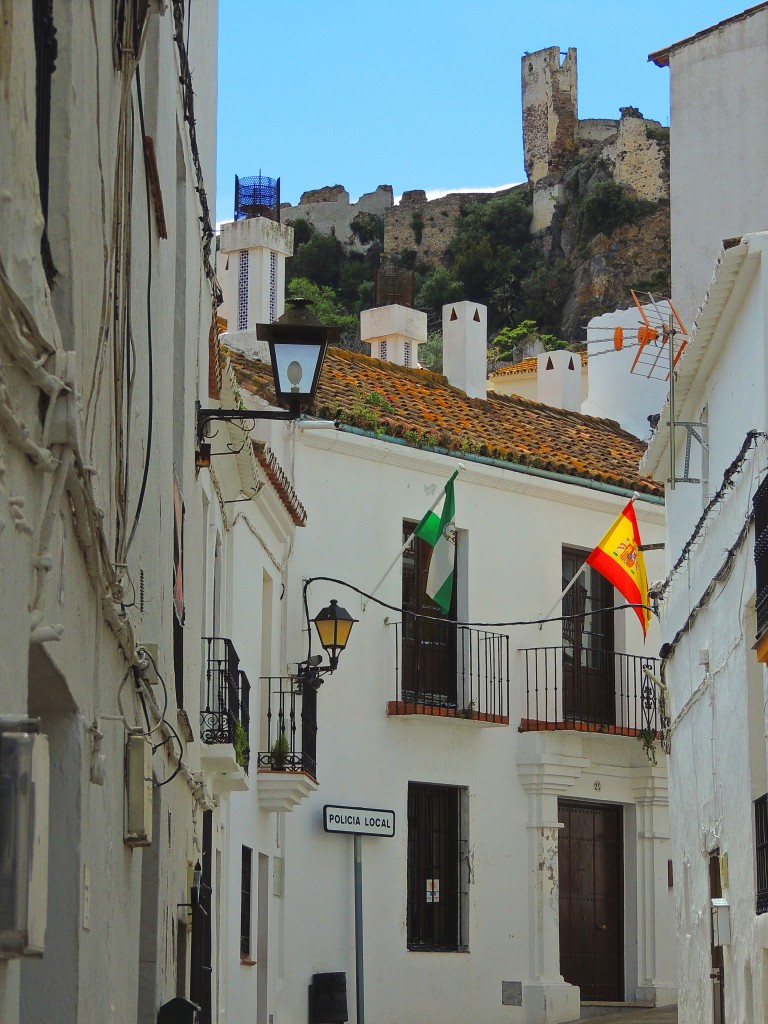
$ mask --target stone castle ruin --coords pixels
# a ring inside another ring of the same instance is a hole
[[[523,56],[521,60],[524,163],[527,177],[533,191],[533,211],[532,232],[536,233],[549,227],[556,207],[565,200],[564,180],[571,165],[599,149],[615,183],[631,188],[637,198],[653,202],[668,198],[669,184],[664,147],[660,145],[661,123],[646,119],[634,107],[621,108],[621,119],[578,119],[577,52],[572,47],[563,56],[556,46]]]
[[[657,121],[646,119],[634,106],[623,107],[617,119],[578,119],[577,49],[571,48],[563,54],[556,45],[521,57],[524,164],[532,203],[531,233],[540,248],[572,274],[572,286],[563,308],[561,330],[563,337],[580,338],[582,326],[590,316],[631,303],[629,288],[634,284],[656,282],[661,289],[669,288],[669,132]],[[406,191],[395,206],[391,186],[383,185],[350,204],[349,194],[340,184],[304,193],[297,207],[282,203],[281,218],[284,223],[302,216],[323,233],[334,234],[343,244],[361,253],[372,243],[362,242],[355,229],[356,217],[384,218],[384,256],[410,255],[410,265],[433,267],[443,264],[463,210],[469,202],[489,200],[500,193],[452,194],[430,201],[423,190]],[[584,202],[606,182],[612,182],[637,205],[638,214],[625,223],[585,237],[581,212]]]

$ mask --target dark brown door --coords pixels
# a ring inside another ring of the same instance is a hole
[[[613,586],[591,567],[587,566],[578,581],[563,598],[563,713],[566,720],[606,724],[615,724],[615,710],[613,664],[613,613],[605,610],[613,605]],[[588,553],[567,548],[562,551],[562,585],[564,589],[581,568]]]
[[[419,538],[415,538],[403,555],[403,688],[403,700],[438,706],[455,707],[457,698],[456,626],[442,619],[455,620],[455,574],[452,602],[448,615],[444,616],[440,608],[427,596],[426,592],[431,546]],[[403,541],[411,535],[416,524],[403,523]],[[418,618],[409,612],[431,617]]]
[[[724,1024],[725,1020],[724,1007],[724,966],[723,947],[714,945],[714,934],[712,934],[711,959],[711,969],[710,976],[712,980],[713,998],[713,1024]],[[709,864],[710,894],[711,898],[722,898],[719,850],[715,850],[710,855]]]
[[[623,937],[622,808],[617,806],[559,801],[559,819],[564,827],[560,830],[559,853],[560,970],[565,981],[580,987],[582,1000],[607,1001],[623,1001]]]

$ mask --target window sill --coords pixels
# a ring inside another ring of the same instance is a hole
[[[241,956],[240,961],[241,966],[251,967],[257,965],[257,961],[246,957]]]

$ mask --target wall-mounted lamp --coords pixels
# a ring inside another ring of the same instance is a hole
[[[290,308],[272,324],[258,326],[258,334],[268,342],[277,402],[285,408],[261,410],[206,408],[197,407],[197,429],[198,467],[210,465],[210,446],[205,442],[209,436],[208,427],[213,422],[231,421],[246,422],[258,420],[295,420],[313,402],[328,343],[329,331],[309,309],[307,300],[299,297],[289,300]]]
[[[332,672],[337,668],[339,655],[346,647],[352,627],[356,621],[344,608],[340,607],[335,599],[331,599],[329,606],[321,610],[313,620],[322,646],[329,656],[330,664],[327,671]]]

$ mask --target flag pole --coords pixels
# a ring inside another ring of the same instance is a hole
[[[411,544],[415,534],[411,533],[381,578],[371,592],[362,602],[362,610],[364,611],[370,598],[374,596],[391,572],[400,561],[405,551]],[[456,470],[449,479],[444,486],[429,509],[425,512],[420,521],[421,522],[434,510],[443,496],[448,485],[457,477],[459,470]]]
[[[552,614],[561,604],[563,599],[580,578],[587,565],[586,559],[577,572],[572,578],[561,594],[546,615],[542,616],[542,620],[549,619]],[[539,629],[543,629],[543,620],[539,624]]]

